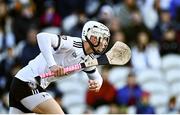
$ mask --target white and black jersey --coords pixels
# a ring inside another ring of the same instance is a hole
[[[40,33],[37,35],[37,39],[39,47],[41,51],[41,53],[34,59],[29,62],[28,65],[21,69],[21,70],[14,76],[21,80],[26,82],[31,81],[35,81],[34,77],[38,76],[39,75],[50,71],[49,68],[50,67],[54,65],[59,65],[65,67],[80,63],[81,62],[89,58],[92,58],[93,56],[94,55],[90,56],[85,54],[83,47],[82,39],[77,37],[63,36],[47,33]],[[86,71],[90,79],[98,79],[101,85],[102,83],[102,79],[98,71],[95,72],[96,68],[97,67],[90,67],[92,68],[87,68],[83,70]],[[43,87],[46,88],[48,84],[44,85]]]

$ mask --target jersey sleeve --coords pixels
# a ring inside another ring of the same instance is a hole
[[[54,65],[56,65],[56,63],[53,56],[53,49],[51,48],[56,48],[58,45],[58,36],[55,34],[53,34],[42,32],[38,34],[37,35],[37,39],[38,45],[42,54],[44,57],[48,65],[48,67],[50,67]]]
[[[100,85],[102,85],[103,80],[96,66],[92,66],[92,67],[85,68],[83,71],[87,74],[88,78],[93,80],[97,80]],[[90,60],[94,58],[93,56],[87,56],[85,60],[86,61]]]
[[[101,86],[103,82],[102,76],[101,75],[97,69],[96,67],[93,71],[94,72],[86,72],[89,79],[94,80],[96,80],[99,84]]]
[[[50,66],[56,65],[56,63],[54,59],[53,54],[59,51],[60,50],[66,50],[70,49],[73,45],[72,44],[72,39],[69,38],[71,37],[66,36],[62,36],[54,34],[44,32],[40,32],[42,33],[37,34],[37,40],[40,50],[46,61],[48,65],[48,67],[52,67]]]

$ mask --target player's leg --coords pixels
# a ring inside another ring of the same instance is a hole
[[[57,102],[53,99],[50,99],[40,104],[32,110],[33,112],[38,113],[45,114],[43,113],[54,114],[64,114],[63,110],[61,108]]]
[[[20,80],[17,78],[13,78],[12,84],[11,85],[9,97],[10,97],[10,106],[11,110],[10,112],[15,114],[16,112],[16,110],[20,110],[21,111],[25,113],[33,113],[31,112],[40,113],[57,113],[62,114],[63,112],[60,106],[53,98],[53,97],[38,85],[36,83],[28,82],[24,82]],[[13,109],[12,107],[17,108],[17,109]],[[20,111],[17,111],[18,112]]]
[[[49,93],[45,92],[41,92],[41,93],[36,94],[23,98],[20,102],[27,108],[35,113],[44,114],[62,114],[64,113],[61,108],[60,106],[53,98]]]
[[[20,103],[19,98],[21,98],[19,95],[20,93],[20,95],[23,94],[23,91],[20,90],[23,85],[20,85],[17,80],[16,78],[13,78],[10,89],[9,94],[9,114],[21,114],[28,113],[32,113],[32,111],[31,111],[25,107]],[[16,95],[17,93],[18,95]]]

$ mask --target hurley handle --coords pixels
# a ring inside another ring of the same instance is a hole
[[[77,64],[67,67],[64,68],[64,72],[66,73],[70,73],[75,71],[78,70],[82,69],[82,64]],[[41,78],[45,78],[49,77],[54,76],[54,73],[50,71],[50,72],[39,75]]]

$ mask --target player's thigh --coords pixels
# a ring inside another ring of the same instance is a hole
[[[60,113],[58,114],[62,113],[61,107],[60,106],[49,93],[45,92],[41,92],[41,93],[34,94],[24,98],[20,101],[22,105],[23,105],[27,108],[35,113],[49,113],[47,114],[56,113]]]
[[[59,104],[53,99],[49,99],[43,102],[37,106],[32,110],[34,113],[49,114],[64,114],[64,113]]]

